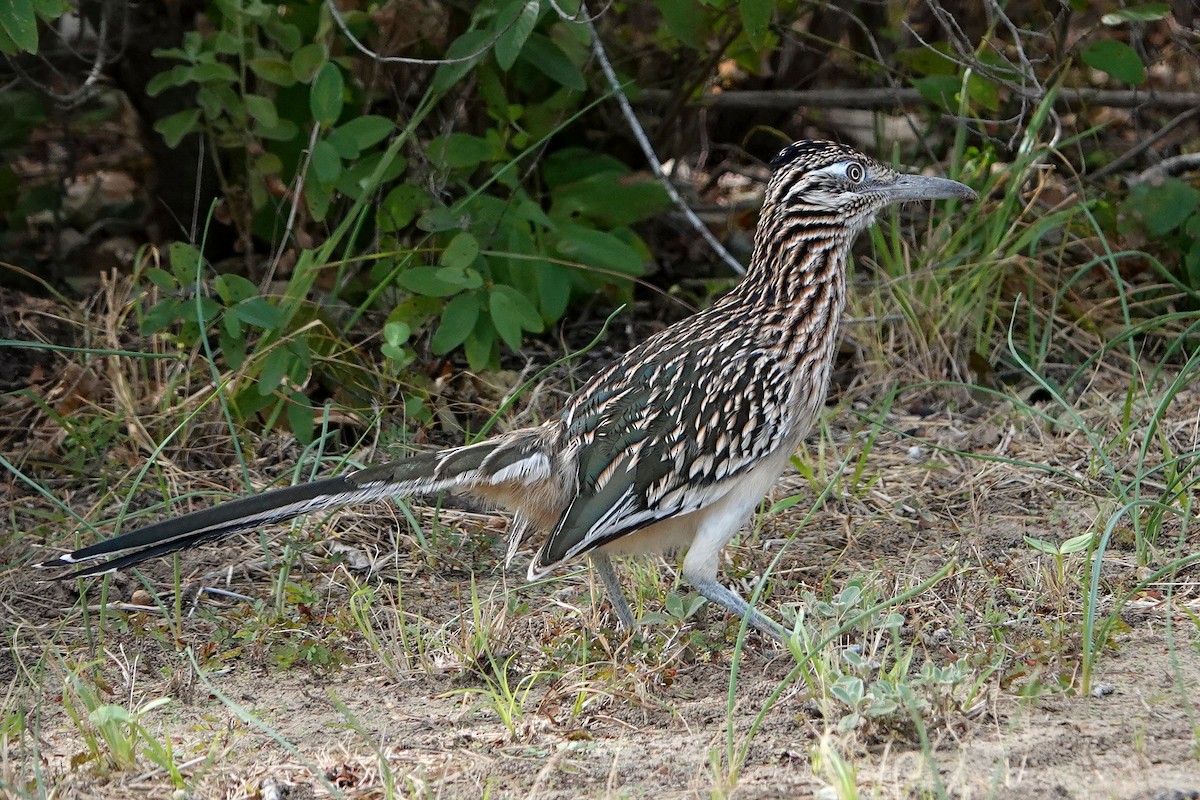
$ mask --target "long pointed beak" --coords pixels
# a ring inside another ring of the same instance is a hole
[[[874,191],[885,196],[889,202],[900,202],[921,200],[956,199],[971,201],[978,199],[977,193],[969,187],[959,182],[943,178],[914,175],[902,175],[893,183],[876,187]]]

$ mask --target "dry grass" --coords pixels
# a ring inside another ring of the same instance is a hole
[[[350,509],[149,565],[143,572],[85,586],[43,583],[26,566],[49,551],[88,539],[147,516],[204,505],[231,494],[394,454],[388,435],[400,413],[339,412],[320,447],[301,448],[284,435],[231,434],[221,388],[239,377],[133,332],[133,286],[115,279],[81,312],[49,302],[6,314],[12,337],[83,346],[32,360],[24,392],[0,396],[0,451],[9,472],[0,506],[9,523],[0,588],[6,639],[0,790],[13,797],[467,797],[1068,797],[1163,798],[1200,790],[1200,721],[1193,699],[1200,690],[1200,534],[1193,518],[1200,393],[1188,387],[1198,364],[1164,349],[1195,317],[1165,317],[1137,341],[1103,334],[1122,319],[1096,297],[1105,280],[1063,289],[1045,285],[1047,271],[1013,259],[1000,279],[969,260],[904,253],[903,262],[949,265],[928,275],[896,271],[875,249],[882,276],[858,293],[850,316],[879,324],[850,326],[853,347],[834,408],[724,564],[724,577],[775,615],[798,619],[790,650],[740,633],[734,621],[697,603],[670,563],[632,562],[624,577],[644,627],[632,640],[617,634],[598,585],[582,568],[527,587],[521,577],[528,547],[505,567],[506,519],[451,503]],[[451,379],[434,386],[431,405],[442,428],[500,406],[516,375]],[[503,423],[524,424],[553,413],[575,378],[566,366],[511,406]],[[948,325],[976,326],[985,311],[1001,320],[982,334],[988,349],[973,360]],[[966,275],[999,280],[979,309],[944,287]],[[923,237],[951,254],[975,248],[937,229]],[[1081,237],[1058,249],[1085,260],[1098,248]],[[901,297],[923,298],[902,321],[889,317]],[[1017,346],[1023,335],[1050,348]]]

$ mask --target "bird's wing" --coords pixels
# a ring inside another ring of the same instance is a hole
[[[745,342],[725,342],[701,349],[670,348],[629,374],[621,371],[622,361],[597,377],[566,415],[566,442],[578,451],[578,493],[551,533],[534,566],[536,572],[656,522],[702,509],[724,496],[743,473],[779,447],[787,437],[786,376],[766,348],[747,347]]]

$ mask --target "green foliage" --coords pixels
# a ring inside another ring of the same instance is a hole
[[[1106,14],[1101,18],[1101,22],[1106,25],[1113,26],[1129,23],[1145,23],[1163,20],[1170,15],[1171,9],[1169,3],[1149,3],[1142,5],[1120,9]]]
[[[65,680],[62,692],[62,702],[85,750],[73,759],[74,765],[92,761],[100,773],[103,767],[119,770],[134,768],[140,755],[146,755],[156,764],[176,775],[169,738],[160,742],[143,724],[144,719],[154,710],[171,702],[169,698],[163,697],[150,701],[134,711],[121,706],[102,702],[98,688],[91,683],[82,669],[79,674],[72,674]]]
[[[302,1],[270,6],[254,0],[215,0],[210,9],[217,30],[208,33],[188,32],[181,47],[155,51],[159,57],[181,62],[148,82],[147,91],[152,96],[180,86],[195,90],[196,106],[155,122],[155,127],[172,147],[189,135],[203,132],[223,153],[227,200],[246,194],[249,201],[231,216],[244,235],[252,233],[271,242],[278,235],[276,215],[282,210],[277,198],[279,181],[291,183],[304,173],[303,202],[311,220],[325,220],[338,194],[355,201],[366,196],[364,181],[379,165],[385,141],[394,133],[394,121],[371,113],[341,119],[348,104],[361,105],[365,99],[347,74],[350,63],[329,56],[334,40],[331,21]]]
[[[0,4],[0,53],[7,55],[14,55],[21,52],[34,53],[39,50],[38,20],[53,21],[70,9],[67,0],[9,0]]]
[[[27,227],[27,219],[58,208],[59,199],[50,181],[24,181],[13,169],[12,160],[28,143],[32,132],[47,120],[46,102],[34,92],[13,89],[0,92],[0,118],[5,121],[0,127],[0,214],[5,224],[0,227],[0,245],[10,251],[14,248],[10,231],[18,232]]]
[[[314,405],[304,389],[315,383],[334,388],[346,382],[360,384],[367,380],[365,372],[345,354],[335,359],[331,355],[342,348],[314,307],[286,296],[279,298],[262,296],[258,287],[240,274],[224,273],[210,278],[211,270],[195,246],[177,242],[168,247],[170,270],[154,267],[144,270],[141,277],[158,290],[158,299],[141,314],[138,327],[147,334],[171,331],[183,347],[209,347],[234,372],[232,410],[242,420],[261,414],[270,424],[282,420],[304,444],[311,442],[315,431]]]
[[[1087,65],[1104,72],[1116,79],[1128,84],[1139,85],[1146,81],[1146,71],[1136,51],[1125,43],[1115,40],[1106,39],[1094,42],[1081,52],[1080,57]]]
[[[1150,251],[1165,254],[1165,264],[1175,263],[1175,276],[1194,292],[1200,292],[1200,190],[1183,180],[1176,178],[1167,178],[1159,184],[1141,183],[1133,187],[1121,207],[1119,230],[1123,235],[1138,233],[1144,234]]]
[[[386,313],[381,350],[396,371],[406,368],[425,346],[437,356],[462,348],[472,369],[496,366],[502,345],[516,351],[526,335],[544,332],[562,318],[573,301],[599,293],[616,303],[628,300],[634,278],[643,273],[651,253],[631,227],[667,207],[668,197],[654,181],[633,178],[626,164],[576,148],[559,148],[538,161],[547,140],[585,107],[587,36],[583,26],[541,2],[482,3],[434,70],[421,110],[455,93],[487,110],[480,122],[423,139],[416,117],[405,121],[382,113],[385,99],[366,87],[352,57],[336,55],[342,44],[326,8],[297,0],[280,4],[215,0],[210,9],[213,31],[188,33],[181,47],[157,51],[159,56],[180,62],[149,82],[150,94],[182,88],[196,92],[196,107],[158,121],[155,126],[171,146],[200,133],[216,145],[230,219],[243,237],[257,237],[277,248],[288,246],[280,219],[293,214],[296,227],[321,237],[317,224],[353,226],[358,242],[372,238],[377,257],[346,260],[339,269],[334,297],[356,305],[350,323],[365,313]],[[312,367],[311,352],[298,328],[319,312],[302,312],[324,253],[298,265],[284,298],[264,298],[249,279],[228,274],[212,279],[196,251],[180,245],[171,249],[171,271],[147,270],[146,275],[165,295],[143,318],[144,332],[176,331],[185,345],[215,335],[228,366],[239,370],[252,355],[236,391],[235,411],[242,416],[264,410],[242,384],[253,379],[260,398],[284,395],[292,422],[302,421],[311,410],[301,390]],[[398,144],[415,143],[423,159],[397,158]],[[370,29],[368,17],[350,14],[346,22],[360,35]]]

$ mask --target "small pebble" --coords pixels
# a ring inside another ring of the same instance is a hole
[[[1096,698],[1102,698],[1114,693],[1116,690],[1116,685],[1109,683],[1097,683],[1092,690],[1091,695]]]

